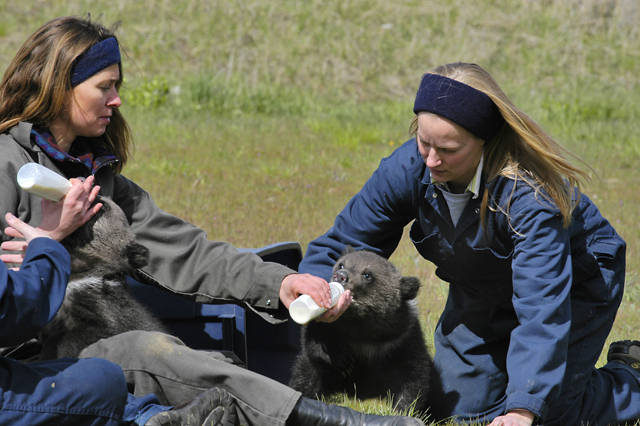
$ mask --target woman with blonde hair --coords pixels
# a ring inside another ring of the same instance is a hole
[[[389,257],[398,246],[404,226],[412,222],[410,237],[421,256],[437,265],[436,276],[449,283],[449,295],[435,332],[435,380],[429,386],[429,404],[435,418],[452,417],[459,421],[490,421],[492,425],[529,425],[536,421],[547,425],[602,424],[621,423],[640,418],[640,341],[621,341],[610,345],[607,366],[595,368],[623,295],[626,244],[578,185],[587,175],[569,163],[565,151],[529,117],[513,105],[491,76],[477,64],[451,63],[423,75],[414,104],[415,118],[411,127],[415,136],[382,161],[365,185],[349,202],[327,233],[310,243],[299,270],[327,278],[334,262],[347,244]]]

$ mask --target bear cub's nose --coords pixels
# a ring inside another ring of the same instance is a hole
[[[344,270],[338,270],[333,274],[332,281],[334,281],[343,284],[347,282],[348,282],[348,275],[346,271]]]

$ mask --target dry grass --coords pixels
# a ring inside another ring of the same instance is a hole
[[[227,240],[244,247],[294,239],[305,245],[328,228],[345,203],[361,186],[383,157],[405,140],[411,115],[411,102],[421,74],[437,65],[458,60],[477,62],[489,70],[513,100],[560,140],[592,165],[597,175],[584,188],[628,243],[627,291],[611,338],[640,338],[640,288],[638,284],[640,235],[637,217],[640,207],[640,118],[640,34],[640,6],[633,0],[506,1],[418,0],[391,2],[382,0],[224,1],[41,0],[0,3],[0,63],[7,63],[26,36],[52,16],[89,13],[103,23],[120,22],[118,34],[125,49],[125,107],[137,141],[135,156],[124,172],[148,190],[160,206],[203,227],[213,239]],[[433,271],[404,238],[391,260],[407,275],[417,275],[425,285],[419,297],[424,329],[429,341],[446,297],[447,286],[434,277]],[[373,410],[388,410],[384,402],[373,402]]]

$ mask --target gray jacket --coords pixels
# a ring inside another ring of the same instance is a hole
[[[264,262],[254,254],[239,251],[228,243],[208,240],[205,231],[161,210],[146,191],[122,175],[114,173],[110,166],[99,168],[95,176],[97,184],[101,186],[100,194],[111,198],[124,210],[135,233],[137,241],[149,249],[150,259],[148,266],[139,271],[144,280],[180,294],[191,297],[200,302],[243,302],[270,322],[279,322],[275,317],[284,317],[286,309],[280,309],[279,290],[283,278],[294,271],[276,263]],[[31,123],[22,122],[0,136],[0,221],[3,230],[6,225],[4,218],[5,212],[11,212],[28,223],[38,225],[41,217],[41,199],[24,191],[17,185],[16,176],[19,169],[25,163],[35,161],[63,175],[45,152],[30,137]],[[2,240],[9,239],[3,234]]]

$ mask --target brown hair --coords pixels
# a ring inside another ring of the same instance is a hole
[[[72,93],[70,75],[75,59],[93,45],[109,37],[115,37],[112,31],[99,24],[86,19],[74,17],[60,17],[47,22],[28,38],[21,47],[9,65],[0,83],[0,134],[22,121],[30,122],[39,127],[47,127],[50,122],[65,113],[65,108]],[[119,173],[128,159],[131,140],[130,130],[124,118],[118,109],[114,107],[111,121],[103,135],[95,139],[103,141],[121,161],[115,166]],[[120,78],[116,85],[119,90],[123,77],[120,65]]]
[[[588,179],[587,173],[571,164],[566,157],[570,156],[575,157],[543,131],[541,127],[514,105],[486,70],[476,64],[457,62],[438,67],[432,72],[466,84],[488,95],[498,108],[506,123],[498,134],[491,140],[485,141],[483,173],[488,182],[500,175],[516,180],[522,180],[528,183],[540,194],[540,188],[544,189],[547,197],[560,209],[565,227],[570,224],[572,211],[577,201],[573,196],[573,189],[579,187],[581,181]],[[484,193],[481,212],[481,221],[484,225],[486,215],[488,194]],[[414,117],[410,131],[415,134],[417,130],[417,117]],[[508,206],[498,207],[504,209],[508,216]]]

